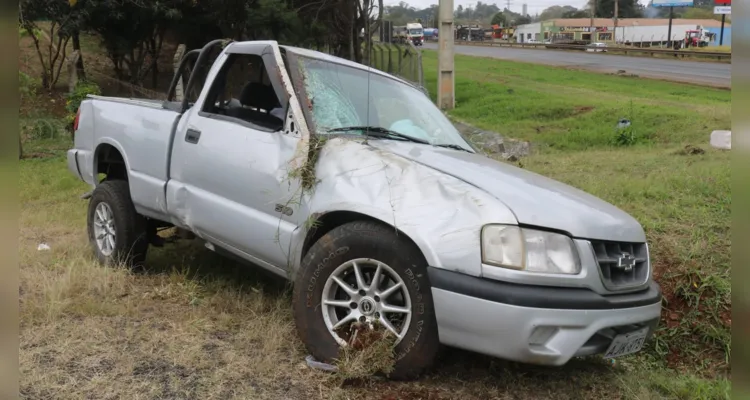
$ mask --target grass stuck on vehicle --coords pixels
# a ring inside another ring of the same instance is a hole
[[[728,98],[720,91],[656,82],[633,85],[631,78],[590,74],[457,56],[457,107],[449,116],[532,143],[532,154],[511,162],[495,161],[454,126],[419,89],[401,80],[325,54],[268,42],[239,42],[222,46],[200,97],[187,101],[156,101],[94,96],[82,102],[72,145],[64,159],[59,156],[60,140],[40,143],[55,156],[22,161],[22,364],[24,389],[32,398],[64,389],[72,395],[131,392],[149,396],[295,398],[386,398],[394,392],[419,398],[490,398],[513,392],[524,398],[727,398],[727,381],[729,285],[728,153],[705,148],[702,152],[683,150],[700,143],[700,126],[726,128]],[[675,118],[687,98],[703,92],[687,121]],[[333,375],[308,368],[306,356],[336,366]],[[421,378],[419,383],[368,380],[372,374],[401,379]],[[433,76],[435,57],[425,51],[425,76]],[[36,251],[38,242],[46,243],[52,251]],[[138,117],[141,130],[129,129]],[[244,67],[254,68],[249,82]]]

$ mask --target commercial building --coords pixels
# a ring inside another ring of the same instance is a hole
[[[672,23],[671,38],[668,38],[669,20],[665,19],[631,18],[619,19],[616,28],[612,19],[594,18],[592,30],[592,20],[588,18],[578,18],[576,19],[556,19],[523,25],[516,27],[515,42],[572,41],[623,43],[637,45],[658,45],[670,41],[681,41],[685,39],[687,31],[704,30],[710,39],[709,45],[719,45],[721,22],[713,19],[673,19]],[[724,45],[730,45],[728,39],[731,32],[731,26],[727,22],[724,33]]]
[[[516,26],[515,33],[516,42],[521,43],[539,43],[541,39],[543,22],[538,22],[534,23]]]

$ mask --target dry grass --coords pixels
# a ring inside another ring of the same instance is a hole
[[[684,375],[679,379],[671,371],[646,369],[642,360],[628,356],[613,365],[598,359],[574,360],[563,368],[543,368],[517,364],[446,348],[434,369],[417,382],[396,383],[377,378],[351,380],[387,367],[387,350],[344,354],[338,364],[338,375],[311,370],[304,362],[306,352],[297,337],[292,319],[288,284],[255,268],[241,265],[214,255],[198,243],[186,242],[151,251],[148,258],[149,272],[135,274],[119,268],[105,268],[94,263],[85,235],[85,202],[78,197],[89,188],[67,173],[63,151],[70,145],[69,138],[33,140],[24,145],[41,156],[20,161],[20,197],[22,204],[19,241],[20,391],[24,399],[227,399],[231,398],[278,399],[577,399],[729,398],[727,380],[704,380]],[[558,174],[577,176],[572,165]],[[39,243],[49,244],[50,251],[37,251]],[[528,162],[540,170],[542,160]]]
[[[373,327],[355,322],[343,328],[346,332],[339,332],[339,336],[347,339],[348,346],[344,347],[336,363],[337,371],[337,378],[341,380],[342,384],[348,381],[366,379],[382,374],[387,375],[392,372],[395,364],[393,349],[395,342],[395,337],[381,325],[377,324]]]
[[[415,383],[391,383],[381,378],[357,379],[381,368],[375,363],[385,352],[377,350],[372,354],[356,353],[340,358],[338,375],[312,370],[303,362],[306,354],[297,337],[291,316],[290,298],[287,284],[252,267],[237,264],[213,254],[198,243],[182,243],[149,253],[150,272],[137,274],[98,266],[90,254],[85,235],[85,202],[77,197],[87,189],[67,172],[60,153],[53,157],[22,160],[21,164],[20,313],[20,386],[23,399],[151,399],[155,398],[362,399],[512,399],[691,398],[719,399],[728,388],[728,382],[694,379],[675,389],[670,373],[638,375],[643,366],[637,359],[625,358],[613,366],[597,359],[575,360],[563,368],[543,368],[511,363],[457,350],[445,350],[434,370]],[[41,241],[50,245],[50,251],[36,250]],[[633,382],[642,382],[644,387],[633,387]],[[705,395],[684,396],[691,391]]]

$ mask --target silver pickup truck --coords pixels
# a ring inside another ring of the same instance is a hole
[[[509,360],[546,365],[564,365],[570,358],[597,354],[614,358],[639,351],[659,323],[662,291],[654,281],[645,234],[639,223],[620,209],[570,186],[480,155],[418,87],[382,72],[326,54],[267,41],[233,42],[214,41],[185,55],[165,102],[93,96],[82,102],[75,121],[74,146],[67,154],[69,170],[94,188],[83,197],[89,200],[88,233],[94,252],[102,263],[143,267],[148,247],[164,245],[156,229],[169,226],[206,243],[207,249],[238,257],[294,282],[293,309],[299,336],[315,358],[329,362],[348,344],[350,323],[382,329],[394,335],[396,365],[391,377],[414,378],[432,364],[441,343]],[[174,101],[178,81],[188,79],[183,100]]]

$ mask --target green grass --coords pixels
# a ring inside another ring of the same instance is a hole
[[[89,188],[66,171],[64,152],[71,144],[65,132],[49,133],[45,114],[21,119],[26,129],[25,152],[36,156],[20,161],[21,211],[20,232],[20,388],[25,397],[117,397],[125,393],[140,398],[349,398],[381,400],[390,398],[469,399],[505,398],[536,399],[729,399],[728,356],[731,340],[729,326],[722,321],[730,308],[730,224],[729,154],[708,148],[708,131],[649,114],[631,119],[640,140],[633,146],[619,147],[611,144],[618,115],[612,111],[595,114],[602,105],[592,97],[615,99],[624,107],[659,107],[671,116],[682,108],[694,110],[693,123],[728,127],[728,91],[489,60],[456,57],[458,106],[450,115],[473,124],[542,145],[536,153],[517,162],[522,167],[581,188],[616,205],[635,216],[646,228],[657,277],[668,298],[661,327],[645,352],[609,364],[600,359],[575,360],[562,368],[544,368],[515,364],[456,350],[446,350],[433,370],[416,383],[371,381],[342,387],[302,364],[306,354],[295,334],[290,308],[291,299],[283,283],[260,272],[214,255],[197,243],[183,243],[150,252],[151,274],[136,274],[97,266],[89,252],[85,230],[86,203],[78,197]],[[530,96],[534,112],[505,110],[517,100],[519,91]],[[435,88],[435,55],[425,51],[425,75],[430,89]],[[594,110],[570,117],[568,103],[581,107],[598,104]],[[680,151],[686,143],[701,147],[706,153],[687,155]],[[39,242],[49,243],[51,251],[36,251]],[[543,124],[548,130],[536,133],[535,124]],[[574,135],[566,126],[577,127]]]
[[[665,367],[669,359],[674,366],[708,374],[722,374],[728,367],[727,361],[731,341],[730,328],[724,321],[731,309],[730,275],[731,245],[729,234],[731,220],[730,157],[728,153],[709,149],[704,155],[682,155],[677,147],[664,146],[659,148],[605,149],[536,155],[522,161],[523,167],[582,189],[618,206],[638,219],[646,230],[656,276],[663,287],[667,300],[662,325],[643,360]]]
[[[76,398],[125,393],[138,397],[368,399],[471,399],[504,398],[509,392],[522,399],[726,399],[729,383],[726,379],[708,379],[689,374],[680,376],[656,365],[647,366],[636,357],[624,358],[613,365],[596,358],[573,361],[563,368],[546,368],[517,364],[456,350],[443,352],[435,368],[417,382],[396,383],[374,380],[342,385],[340,379],[301,366],[306,354],[295,333],[291,312],[291,299],[283,283],[255,269],[242,266],[202,248],[201,243],[183,243],[150,251],[149,264],[154,270],[147,274],[132,274],[122,270],[104,268],[94,263],[85,238],[85,202],[78,197],[89,188],[68,173],[61,149],[48,157],[21,160],[20,173],[22,210],[20,248],[21,391],[27,398],[68,396]],[[60,138],[53,147],[48,139],[45,148],[62,148],[69,142]],[[35,246],[41,242],[49,243],[51,250],[39,253]]]
[[[729,153],[710,148],[708,141],[711,129],[730,129],[730,91],[658,81],[599,74],[485,58],[456,56],[456,108],[449,112],[450,116],[509,137],[531,141],[537,150],[532,156],[519,161],[523,167],[577,187],[613,203],[638,219],[647,233],[656,276],[664,289],[666,303],[661,326],[647,352],[638,358],[643,364],[659,368],[669,367],[710,376],[722,376],[728,372],[729,351],[731,347],[730,232],[731,201]],[[630,118],[636,142],[628,146],[617,146],[615,125],[620,118]],[[424,51],[427,88],[436,89],[437,64],[434,51]],[[687,144],[704,150],[703,154],[691,154],[683,150]]]
[[[616,126],[619,118],[628,118],[641,143],[677,145],[700,142],[705,143],[711,130],[731,128],[731,91],[630,77],[608,75],[493,59],[457,55],[455,59],[456,81],[456,109],[450,114],[486,129],[494,129],[505,135],[531,141],[536,144],[559,150],[579,150],[609,146],[616,134]],[[437,68],[436,51],[423,51],[426,86],[432,90],[436,88]]]

